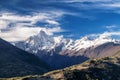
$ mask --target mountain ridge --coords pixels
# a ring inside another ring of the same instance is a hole
[[[102,35],[95,37],[88,36],[82,37],[82,38],[77,40],[67,39],[61,36],[48,35],[43,31],[39,31],[41,32],[37,35],[31,37],[26,40],[26,41],[15,43],[15,47],[16,46],[37,56],[44,61],[56,69],[64,68],[70,66],[74,64],[78,64],[81,63],[90,58],[95,58],[111,56],[112,54],[117,52],[120,48],[120,41],[118,40],[112,39],[110,36]],[[66,64],[63,64],[64,60]],[[55,64],[52,62],[55,61]],[[47,57],[47,61],[46,59]],[[58,66],[59,65],[61,66]]]

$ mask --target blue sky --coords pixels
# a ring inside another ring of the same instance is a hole
[[[43,30],[47,32],[47,34],[52,35],[62,35],[65,37],[69,38],[78,39],[83,36],[93,34],[101,34],[106,33],[116,38],[120,38],[119,36],[120,34],[120,1],[118,0],[72,0],[0,0],[0,37],[6,40],[11,41],[20,41],[25,39],[29,37],[30,36],[37,34],[41,30]]]

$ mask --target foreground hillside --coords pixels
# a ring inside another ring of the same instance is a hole
[[[1,39],[0,40],[0,78],[13,77],[20,76],[31,75],[40,74],[48,71],[48,67],[44,62],[40,61],[40,59],[34,55],[32,54],[30,54],[22,50],[17,48],[9,43]]]
[[[51,72],[44,75],[48,76],[52,76],[50,77],[60,80],[120,80],[120,73],[119,75],[120,71],[120,52],[119,52],[113,57],[107,57],[100,59],[95,59],[87,61],[84,63],[80,65],[77,65],[66,68],[62,70]]]
[[[97,59],[89,60],[79,65],[75,65],[64,69],[54,71],[47,73],[42,76],[31,76],[20,78],[16,78],[6,79],[9,80],[14,80],[12,79],[17,80],[120,80],[120,73],[119,75],[120,71],[120,52],[118,52],[112,57],[107,57],[99,59]]]

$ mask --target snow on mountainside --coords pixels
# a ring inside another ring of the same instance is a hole
[[[106,36],[101,35],[103,36],[98,36],[97,38],[93,39],[92,39],[88,36],[86,36],[80,39],[74,41],[71,39],[66,39],[61,36],[53,37],[55,36],[47,35],[44,31],[40,31],[40,33],[38,35],[32,36],[26,40],[27,41],[17,43],[16,46],[21,48],[27,51],[32,50],[33,53],[37,53],[37,50],[45,50],[49,52],[51,50],[55,49],[57,47],[62,45],[62,50],[67,50],[65,49],[69,50],[73,50],[78,51],[81,49],[86,49],[93,46],[97,46],[108,42],[114,42],[114,43],[118,42],[110,37]]]
[[[65,41],[67,40],[63,39],[63,37],[62,36],[54,37],[50,35],[47,35],[44,31],[40,31],[40,33],[38,35],[32,36],[26,40],[27,41],[15,43],[16,46],[27,51],[32,50],[33,53],[37,53],[38,50],[44,50],[48,52],[58,46],[62,44],[64,40]]]
[[[83,37],[80,39],[73,41],[75,40],[63,38],[63,36],[58,36],[48,35],[43,31],[39,31],[41,32],[37,35],[32,36],[25,41],[21,42],[19,42],[15,43],[15,47],[16,46],[33,54],[34,54],[47,63],[52,67],[55,69],[63,68],[69,66],[76,64],[77,64],[81,63],[85,61],[89,58],[97,58],[102,57],[114,55],[111,53],[115,53],[120,50],[120,41],[118,40],[112,39],[110,36],[102,35],[94,37],[88,36]],[[53,62],[54,60],[54,64]]]
[[[15,43],[16,46],[27,51],[32,50],[34,50],[31,52],[36,53],[37,53],[37,50],[44,50],[48,52],[51,50],[52,50],[57,47],[63,45],[65,45],[62,47],[66,48],[69,47],[70,43],[74,41],[70,39],[68,39],[68,40],[63,38],[63,36],[59,36],[55,37],[50,35],[47,35],[44,31],[40,31],[40,33],[38,35],[32,36],[25,41],[21,42]]]
[[[53,38],[45,33],[44,31],[40,31],[40,33],[38,35],[30,37],[31,38],[27,39],[25,43],[27,46],[26,50],[29,49],[27,50],[32,49],[37,49],[42,50],[47,49],[45,50],[52,49],[55,47],[55,43]]]
[[[67,49],[72,50],[79,51],[81,49],[86,49],[90,47],[96,46],[109,42],[114,42],[114,43],[117,41],[109,37],[103,36],[105,37],[101,36],[100,36],[94,39],[90,39],[90,37],[88,36],[86,36],[80,39],[75,41],[73,45],[68,47]]]

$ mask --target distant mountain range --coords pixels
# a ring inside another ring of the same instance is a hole
[[[4,77],[3,78],[9,77],[24,76],[29,75],[42,74],[50,70],[50,67],[36,56],[20,49],[3,40],[1,38],[0,41],[0,78]]]
[[[54,69],[58,69],[67,67],[72,65],[81,63],[91,58],[99,58],[104,57],[111,56],[115,53],[120,50],[120,41],[118,40],[113,39],[109,36],[102,35],[94,37],[88,36],[86,36],[80,39],[76,40],[68,39],[64,38],[61,36],[52,36],[45,33],[44,31],[40,31],[40,33],[38,35],[32,36],[24,41],[20,42],[15,42],[14,45],[21,49],[22,49],[37,56],[42,60],[44,61]]]

